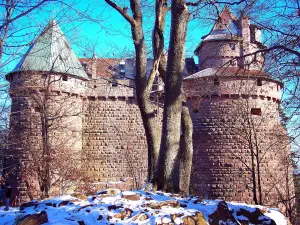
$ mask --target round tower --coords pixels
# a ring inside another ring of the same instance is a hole
[[[57,176],[65,177],[75,176],[76,170],[79,169],[82,146],[82,111],[83,99],[86,89],[88,77],[55,20],[52,20],[32,45],[14,70],[5,77],[10,83],[10,94],[12,102],[11,108],[9,146],[10,156],[5,164],[12,169],[7,172],[13,185],[16,205],[26,200],[30,197],[39,198],[47,197],[47,193],[54,192],[59,193],[59,188],[55,187],[48,190],[54,182],[60,183],[62,189],[66,181],[56,181]]]
[[[261,44],[252,41],[244,35],[252,35],[248,19],[244,15],[239,21],[232,15],[227,7],[221,12],[221,18],[216,24],[211,32],[196,49],[199,59],[200,71],[185,78],[184,85],[190,107],[194,130],[193,137],[194,153],[191,180],[191,192],[205,198],[222,199],[275,206],[280,202],[280,197],[286,196],[286,185],[283,180],[292,175],[289,165],[285,164],[290,152],[288,141],[285,130],[280,121],[279,116],[280,91],[283,83],[273,79],[267,74],[263,72],[262,56],[257,56],[255,61],[252,55],[250,65],[247,51],[254,52],[256,48],[263,48]],[[235,29],[236,33],[232,35],[227,33]],[[248,31],[245,26],[240,24],[248,24]],[[246,50],[245,45],[249,46]]]

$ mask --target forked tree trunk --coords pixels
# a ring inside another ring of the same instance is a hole
[[[188,190],[189,177],[190,172],[192,145],[191,138],[192,129],[190,117],[185,105],[182,109],[182,103],[184,99],[181,89],[182,85],[182,75],[184,67],[184,49],[187,23],[189,16],[185,1],[172,1],[172,26],[169,56],[168,72],[166,72],[166,61],[163,55],[164,39],[163,34],[165,23],[167,9],[166,1],[156,0],[156,19],[153,34],[153,47],[154,63],[152,71],[149,77],[146,76],[147,54],[142,25],[142,15],[139,0],[130,0],[130,7],[132,14],[132,18],[127,12],[127,10],[119,6],[110,0],[105,0],[108,4],[120,13],[131,25],[132,37],[134,42],[136,57],[136,73],[135,82],[137,99],[143,122],[147,140],[148,148],[148,180],[153,181],[155,187],[159,184],[161,189],[167,186],[173,187],[169,190],[176,191],[180,191],[179,182],[179,158],[180,134],[181,122],[183,125],[183,147],[182,151],[187,152],[183,154],[183,158],[182,167],[187,168],[184,173],[185,185],[184,189]],[[165,100],[164,121],[165,132],[163,132],[164,143],[167,148],[160,147],[160,143],[161,133],[160,124],[156,117],[156,111],[154,106],[150,100],[150,94],[157,69],[165,81],[166,73],[170,77],[166,85],[168,90],[165,94],[168,96]],[[163,154],[167,155],[167,161],[163,157],[159,157],[162,161],[160,165],[157,165],[159,150],[164,149]],[[176,175],[176,182],[172,182],[172,174]],[[156,167],[158,169],[154,180],[152,180],[154,173]],[[166,183],[166,186],[160,185]],[[160,173],[161,177],[157,178]],[[181,113],[183,116],[181,121]],[[165,171],[167,175],[164,177]],[[165,178],[167,182],[164,182]]]
[[[187,24],[189,17],[188,9],[184,0],[173,0],[171,8],[171,26],[170,41],[168,55],[167,67],[165,83],[165,93],[164,108],[163,121],[161,147],[159,156],[158,175],[158,188],[170,192],[180,192],[179,177],[178,175],[179,171],[179,156],[181,124],[181,118],[183,95],[181,91],[182,83],[182,76],[185,64],[184,60],[185,58],[185,44]]]

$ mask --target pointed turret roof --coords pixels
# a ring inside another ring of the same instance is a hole
[[[209,33],[201,38],[203,39],[194,51],[196,55],[203,43],[211,41],[225,40],[229,40],[233,39],[238,40],[242,40],[241,33],[239,26],[239,21],[231,11],[229,7],[225,6],[219,15],[219,17]]]
[[[66,74],[73,75],[80,78],[88,79],[87,75],[74,52],[68,42],[65,36],[56,21],[52,19],[43,31],[30,47],[26,54],[23,57],[12,72],[39,71],[53,72],[62,73]]]

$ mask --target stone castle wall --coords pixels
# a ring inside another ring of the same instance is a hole
[[[84,103],[83,152],[83,158],[84,170],[92,182],[104,185],[107,182],[113,182],[128,181],[129,188],[138,188],[145,182],[147,175],[147,144],[139,109],[134,96],[134,82],[129,80],[116,80],[112,82],[104,79],[97,79],[89,81],[88,85],[89,89],[87,93],[87,97]]]
[[[100,183],[126,181],[130,179],[128,183],[132,183],[132,188],[138,188],[144,183],[147,176],[147,148],[146,139],[139,109],[134,98],[131,97],[126,99],[123,97],[114,98],[111,97],[107,98],[88,98],[85,102],[83,137],[83,159],[84,169],[92,182]]]
[[[205,198],[214,198],[253,203],[253,170],[256,174],[256,185],[258,185],[257,172],[258,164],[261,177],[262,195],[263,204],[277,205],[279,194],[285,195],[285,187],[282,181],[285,175],[283,171],[285,170],[283,161],[288,157],[289,147],[285,129],[281,125],[278,112],[280,93],[275,82],[263,81],[263,86],[257,87],[256,79],[248,79],[243,82],[235,78],[219,80],[217,87],[213,86],[214,78],[209,79],[201,79],[190,81],[186,81],[185,86],[186,90],[195,90],[198,86],[198,93],[187,91],[193,124],[193,139],[194,151],[191,184],[192,193],[199,194]],[[212,89],[204,88],[208,86],[212,85]],[[254,161],[252,161],[252,153],[254,153]],[[228,93],[228,86],[232,88]]]
[[[38,168],[49,160],[43,154],[46,145],[49,151],[52,162],[50,166],[51,171],[59,175],[68,171],[75,174],[80,168],[80,159],[82,148],[82,94],[85,87],[85,82],[74,78],[63,80],[63,76],[59,74],[50,74],[44,75],[40,73],[22,74],[12,74],[10,78],[11,85],[10,90],[10,94],[12,101],[10,121],[9,148],[13,153],[9,159],[8,165],[17,165],[14,171],[8,171],[10,180],[15,188],[14,193],[16,203],[28,200],[28,196],[39,197],[38,193],[37,176]],[[50,182],[56,182],[56,175],[50,175],[54,178]],[[57,190],[53,189],[53,194],[57,194]]]

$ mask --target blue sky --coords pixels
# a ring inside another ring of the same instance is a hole
[[[130,28],[128,22],[123,19],[116,11],[109,7],[106,3],[92,0],[88,1],[83,1],[78,4],[72,5],[73,10],[64,5],[50,5],[42,10],[38,10],[19,21],[15,26],[23,29],[19,29],[18,36],[24,36],[13,40],[17,43],[27,43],[34,40],[52,18],[56,19],[78,57],[91,57],[94,50],[98,57],[130,57],[134,52]],[[191,19],[188,32],[186,50],[188,57],[193,56],[193,51],[199,43],[202,36],[208,33],[211,29],[212,19],[208,25],[201,25],[202,21],[198,19]],[[144,23],[145,36],[147,41],[147,46],[151,58],[151,34],[154,17],[153,12],[145,10]],[[22,55],[25,53],[29,46],[25,46],[18,50],[18,53],[9,65],[4,68],[5,72],[9,72],[17,63]],[[167,23],[165,36],[167,41],[169,33],[169,23]],[[79,18],[81,13],[92,18]],[[168,43],[166,43],[166,48],[168,47]]]

